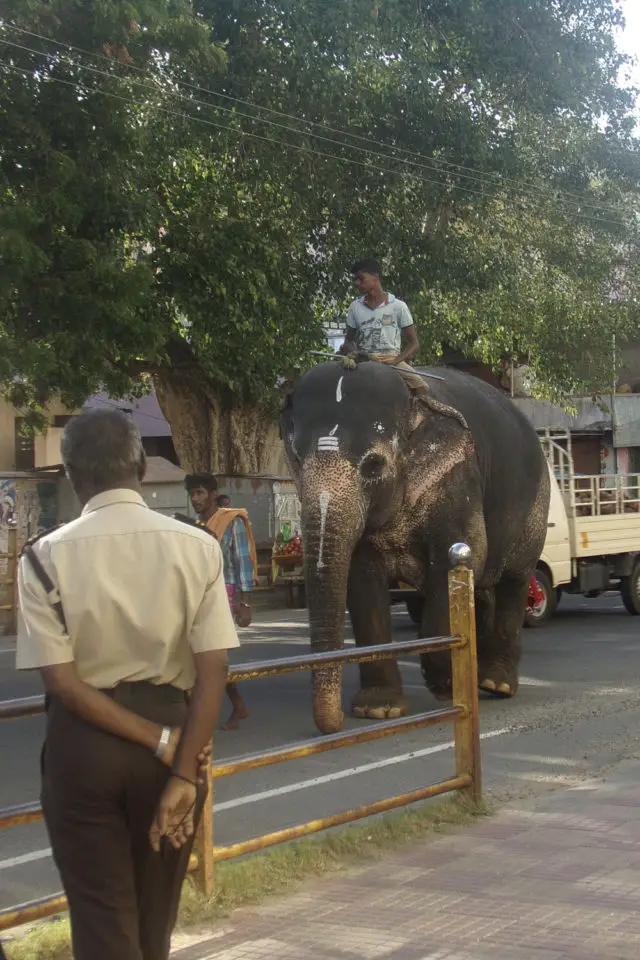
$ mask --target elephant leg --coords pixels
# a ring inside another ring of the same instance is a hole
[[[430,577],[425,592],[426,599],[423,608],[420,633],[421,638],[448,636],[450,632],[449,617],[449,605],[447,576],[446,569],[443,575]],[[452,700],[452,672],[450,651],[421,654],[421,664],[423,677],[428,690],[439,700]]]
[[[388,589],[388,575],[383,557],[369,544],[360,542],[354,551],[351,562],[348,580],[347,602],[357,647],[389,643],[393,640],[391,612]],[[360,689],[353,699],[351,707],[353,717],[379,719],[402,717],[407,714],[408,705],[403,692],[402,681],[397,661],[394,659],[360,664]]]
[[[479,687],[497,697],[513,697],[518,690],[518,671],[521,654],[521,633],[527,599],[530,577],[528,573],[523,577],[503,577],[495,587],[495,619],[492,633],[483,639],[482,650],[479,646]]]
[[[476,588],[475,597],[475,608],[478,663],[478,682],[480,686],[487,675],[486,665],[493,659],[496,600],[494,587]]]

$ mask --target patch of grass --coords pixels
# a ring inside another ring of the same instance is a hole
[[[489,815],[491,811],[486,804],[474,805],[463,797],[457,796],[443,801],[429,802],[402,812],[393,812],[378,817],[367,823],[346,827],[324,835],[298,840],[237,861],[223,862],[217,865],[215,876],[216,892],[211,899],[204,898],[189,879],[184,885],[180,908],[179,927],[184,928],[200,924],[213,924],[240,906],[254,905],[273,895],[283,894],[299,886],[304,882],[381,859],[388,853],[424,839],[431,835],[439,835],[470,824],[479,817]],[[67,918],[42,923],[6,946],[8,960],[72,960],[69,942],[69,925]]]
[[[43,921],[34,926],[23,936],[16,930],[17,939],[3,944],[8,960],[72,960],[72,955],[70,943],[70,926],[67,916],[49,921]]]

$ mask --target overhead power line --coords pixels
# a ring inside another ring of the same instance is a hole
[[[591,202],[578,194],[558,188],[547,189],[497,173],[493,174],[471,167],[436,158],[430,158],[410,150],[294,115],[256,104],[251,101],[213,90],[172,77],[164,77],[174,85],[229,101],[300,124],[371,145],[377,149],[359,147],[324,135],[302,130],[215,104],[179,94],[180,99],[247,119],[252,122],[267,124],[298,135],[305,135],[385,161],[392,161],[419,168],[433,174],[449,175],[447,169],[462,171],[456,177],[489,186],[493,189],[507,185],[525,194],[537,194],[547,200],[575,205],[601,213],[615,208],[603,201]],[[114,59],[9,23],[4,26],[20,33],[106,63],[113,67]],[[50,56],[46,52],[5,40],[7,44],[40,56]],[[98,70],[90,65],[80,63],[84,68],[111,78],[122,79],[117,73]],[[146,75],[146,69],[130,63],[123,64],[118,61],[118,66]],[[398,152],[414,160],[380,153],[380,148]],[[144,87],[155,89],[154,85],[144,81],[130,81]]]
[[[237,136],[251,138],[262,142],[345,164],[356,165],[370,171],[380,172],[393,176],[412,176],[415,180],[451,190],[452,189],[487,199],[487,194],[469,187],[424,176],[407,169],[395,170],[364,160],[329,153],[289,141],[272,138],[203,117],[174,110],[159,104],[153,104],[153,108],[163,113],[183,120],[196,122]],[[138,108],[150,105],[107,90],[100,86],[88,87],[76,80],[74,81],[33,70],[28,70],[0,58],[0,63],[4,63],[7,69],[35,79],[41,77],[48,82],[56,82],[73,88],[85,95],[89,90]],[[628,225],[624,221],[600,217],[593,217],[573,209],[570,214],[583,222],[601,225],[614,225],[628,229]],[[558,202],[557,198],[546,196],[545,201]],[[533,202],[542,203],[542,198],[529,197]],[[124,78],[115,77],[116,81]]]

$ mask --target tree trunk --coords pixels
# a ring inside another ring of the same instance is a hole
[[[163,413],[171,427],[173,441],[181,467],[187,472],[209,471],[213,473],[288,476],[289,472],[279,434],[279,426],[272,410],[260,405],[237,405],[194,369],[185,372],[173,370],[161,371],[154,376],[158,401]]]

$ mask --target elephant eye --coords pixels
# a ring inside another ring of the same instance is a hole
[[[384,472],[387,465],[386,458],[380,454],[376,453],[370,453],[365,456],[360,463],[359,468],[359,472],[365,482],[374,482],[380,479]]]

